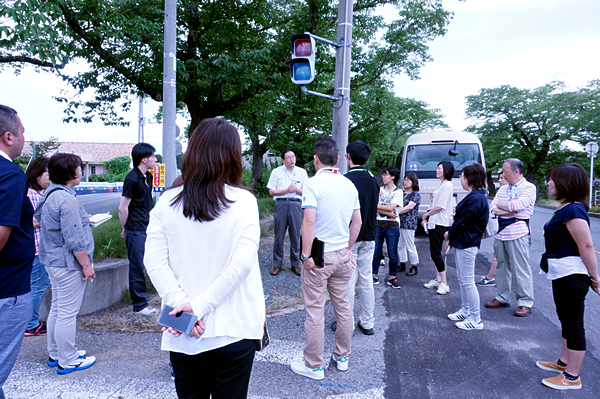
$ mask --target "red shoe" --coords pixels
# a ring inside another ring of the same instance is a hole
[[[24,335],[25,337],[36,336],[43,336],[47,335],[47,332],[46,323],[40,321],[38,325],[32,329],[28,329],[26,330]]]

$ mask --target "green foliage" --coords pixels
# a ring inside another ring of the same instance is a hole
[[[53,136],[52,136],[47,140],[41,141],[36,144],[31,140],[30,144],[33,148],[35,145],[35,154],[36,158],[42,156],[51,156],[53,151],[58,149],[60,146],[59,139]]]
[[[163,158],[161,154],[155,154],[156,159],[157,157],[157,162],[160,163],[164,162],[163,161]]]
[[[103,162],[103,166],[107,171],[106,173],[99,175],[90,175],[90,182],[108,182],[112,183],[117,182],[123,182],[127,174],[131,171],[130,166],[131,162],[131,158],[128,156],[123,156],[114,158],[108,161]]]
[[[541,87],[530,90],[506,86],[490,89],[481,89],[478,95],[467,96],[467,116],[476,120],[467,130],[477,133],[480,137],[483,145],[488,170],[497,170],[501,168],[503,160],[512,157],[521,159],[526,167],[526,176],[531,182],[541,181],[548,167],[564,162],[574,154],[564,146],[566,140],[582,141],[590,137],[582,132],[591,130],[594,120],[589,112],[594,108],[600,99],[600,90],[595,91],[588,89],[598,83],[591,82],[587,88],[572,92],[566,91],[563,82],[552,82]],[[587,110],[585,114],[582,109]]]
[[[125,244],[125,239],[121,237],[122,227],[119,220],[117,210],[113,210],[111,219],[92,229],[94,240],[94,244],[95,248],[94,253],[94,259],[100,260],[108,258],[127,258],[127,250]]]
[[[176,155],[176,163],[177,169],[181,169],[184,155],[184,153],[183,153]]]
[[[266,197],[264,198],[260,198],[257,200],[259,211],[259,215],[260,219],[263,219],[270,216],[274,214],[274,208],[275,202],[273,198],[271,197]]]

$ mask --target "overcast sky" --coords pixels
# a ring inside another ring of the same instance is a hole
[[[463,130],[470,122],[464,118],[465,96],[475,94],[482,88],[491,88],[507,84],[522,88],[535,88],[554,80],[564,81],[573,89],[582,86],[591,79],[600,79],[600,0],[469,0],[462,2],[455,0],[443,0],[445,8],[455,13],[445,36],[430,43],[430,53],[434,60],[421,69],[421,79],[412,81],[404,76],[397,76],[394,80],[397,95],[425,101],[446,115],[445,120],[453,130]],[[137,103],[125,117],[133,122],[129,128],[104,127],[99,121],[92,124],[66,124],[62,122],[64,105],[51,99],[64,88],[61,80],[48,73],[38,73],[26,68],[21,75],[15,76],[8,68],[0,73],[0,103],[17,109],[25,126],[27,140],[44,140],[53,135],[63,141],[137,142]],[[146,139],[161,152],[161,124],[146,125]],[[154,115],[158,108],[156,102],[146,105],[146,118]],[[186,121],[178,120],[179,128],[186,128]]]

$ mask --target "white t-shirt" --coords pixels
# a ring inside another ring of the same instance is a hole
[[[307,172],[302,168],[295,166],[291,172],[283,165],[272,170],[269,180],[267,184],[267,188],[272,189],[279,190],[287,188],[292,184],[294,184],[302,189],[308,179]],[[280,196],[274,196],[274,199],[281,198],[292,198],[301,199],[301,195],[294,193],[286,193]]]
[[[305,183],[303,190],[303,196],[302,209],[309,208],[316,208],[315,237],[325,243],[325,253],[341,249],[347,248],[349,239],[349,227],[352,216],[354,210],[360,210],[358,195],[355,185],[348,179],[339,173],[338,168],[322,168],[317,173]]]
[[[434,209],[436,206],[442,208],[442,210],[436,214],[430,216],[428,220],[428,229],[434,229],[436,225],[450,227],[451,223],[450,219],[452,215],[453,203],[453,186],[451,181],[446,180],[440,184],[431,195],[431,202],[430,209]]]
[[[385,186],[380,188],[378,205],[388,205],[392,203],[397,205],[395,211],[404,206],[403,205],[403,191],[397,187],[394,191],[388,192]],[[384,215],[383,216],[378,213],[377,216],[377,220],[381,220],[392,221],[394,220]],[[396,217],[395,221],[399,223],[399,217]]]

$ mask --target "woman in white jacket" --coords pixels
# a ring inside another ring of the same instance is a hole
[[[198,318],[190,337],[170,328],[164,330],[161,348],[169,351],[175,377],[176,390],[179,398],[246,398],[251,370],[257,343],[262,337],[265,318],[265,306],[257,252],[259,247],[260,231],[258,209],[255,197],[241,187],[242,166],[240,136],[234,126],[222,119],[204,119],[192,133],[182,165],[182,182],[164,193],[150,214],[144,261],[147,271],[163,302],[175,308],[171,314],[183,311],[195,314]]]

